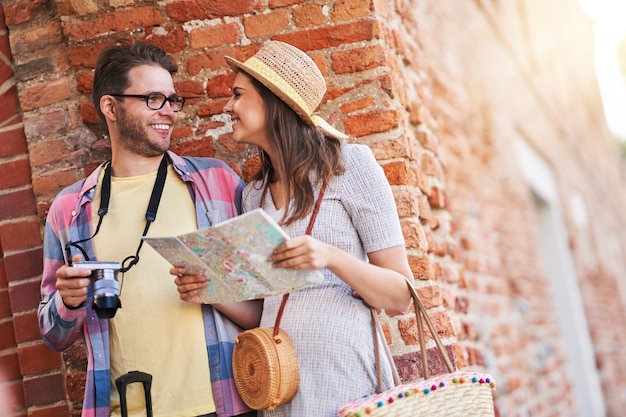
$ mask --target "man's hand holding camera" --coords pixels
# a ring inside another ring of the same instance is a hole
[[[56,287],[65,305],[70,308],[77,308],[83,305],[87,298],[88,292],[88,288],[91,282],[91,270],[88,269],[72,267],[66,264],[56,271]],[[74,255],[72,259],[72,263],[78,263],[82,261],[82,255]]]

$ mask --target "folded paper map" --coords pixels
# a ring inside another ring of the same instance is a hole
[[[210,284],[201,295],[202,301],[209,304],[214,303],[256,299],[288,293],[321,282],[323,278],[322,273],[316,270],[294,270],[282,268],[274,268],[267,259],[275,248],[289,238],[279,225],[263,210],[259,208],[213,226],[190,233],[168,237],[143,237],[144,241],[154,248],[157,252],[173,265],[186,267],[192,273],[200,273],[204,271]]]

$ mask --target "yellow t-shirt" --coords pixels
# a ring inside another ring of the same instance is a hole
[[[122,307],[109,322],[111,362],[111,416],[120,416],[119,397],[114,379],[130,371],[147,372],[153,376],[151,393],[154,415],[161,417],[190,417],[216,412],[211,387],[202,313],[200,305],[180,301],[173,276],[168,273],[171,265],[145,243],[139,253],[140,261],[124,274],[118,273],[121,290],[120,298]],[[127,257],[135,254],[146,223],[145,214],[156,177],[156,173],[126,178],[112,178],[110,205],[99,232],[94,239],[98,261],[122,261]],[[156,217],[148,232],[149,237],[186,233],[197,229],[195,208],[186,186],[170,165],[165,186]],[[146,416],[143,387],[141,383],[133,383],[127,387],[127,407],[129,417]],[[101,197],[98,191],[93,203],[94,226],[98,219],[97,212]]]

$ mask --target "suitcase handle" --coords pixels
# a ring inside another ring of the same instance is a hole
[[[147,417],[152,417],[151,385],[152,381],[152,375],[139,371],[131,371],[114,380],[120,396],[121,417],[128,417],[128,414],[126,400],[126,389],[129,384],[137,382],[141,382],[144,390],[147,415]]]

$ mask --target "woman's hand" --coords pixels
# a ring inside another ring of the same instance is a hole
[[[333,247],[308,235],[305,235],[290,239],[275,248],[268,260],[272,262],[274,267],[279,268],[285,268],[299,270],[316,270],[324,268],[329,268],[333,260]]]

